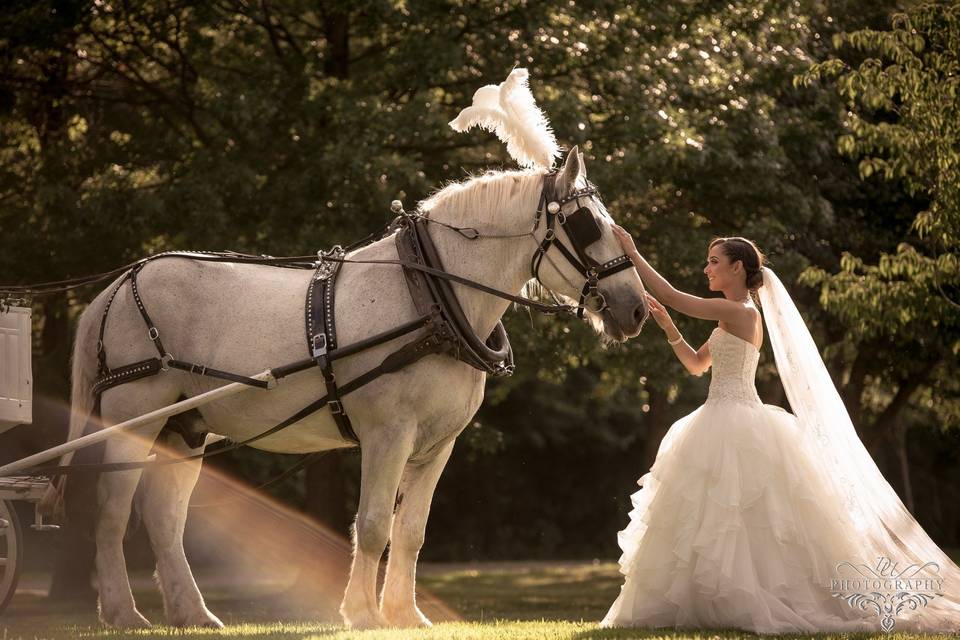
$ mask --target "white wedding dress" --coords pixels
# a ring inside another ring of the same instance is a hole
[[[717,327],[708,339],[712,368],[708,398],[702,406],[673,424],[661,442],[654,465],[638,482],[643,488],[631,496],[633,506],[628,526],[617,535],[622,554],[619,565],[626,581],[600,626],[700,628],[733,628],[760,633],[839,631],[881,631],[876,611],[856,609],[831,594],[831,579],[838,578],[837,563],[877,565],[842,500],[821,478],[794,414],[761,401],[753,383],[760,353],[752,344]],[[955,618],[956,600],[941,611],[930,606],[896,619],[896,630],[927,630],[932,620],[938,631]],[[944,585],[955,593],[960,585]]]

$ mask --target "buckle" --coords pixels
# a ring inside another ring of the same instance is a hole
[[[334,261],[338,261],[346,253],[340,244],[332,246],[329,250],[325,251],[321,249],[317,251],[317,260],[314,264],[315,268],[320,269],[322,266],[326,271],[316,277],[317,280],[325,278],[329,276],[329,271],[333,266],[328,259],[334,258]]]
[[[327,346],[326,335],[322,333],[313,336],[313,357],[316,358],[327,354]]]
[[[502,362],[498,363],[494,366],[494,375],[499,376],[509,376],[513,374],[515,369],[515,365],[509,365]]]
[[[332,414],[343,414],[343,408],[341,402],[338,400],[330,400],[327,404],[330,409]]]

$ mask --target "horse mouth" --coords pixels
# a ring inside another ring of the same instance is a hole
[[[627,340],[627,336],[612,313],[609,307],[602,310],[601,316],[604,333],[610,338],[618,342],[624,342]]]

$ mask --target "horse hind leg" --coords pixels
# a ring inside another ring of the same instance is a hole
[[[361,445],[361,487],[359,508],[353,530],[354,555],[349,578],[340,610],[346,624],[357,629],[387,626],[387,620],[380,614],[376,592],[377,576],[381,558],[389,537],[396,495],[405,463],[411,455],[415,424],[399,430],[379,429],[372,432]]]
[[[451,453],[454,443],[452,439],[432,459],[418,464],[408,463],[404,471],[400,487],[400,503],[394,518],[390,542],[390,548],[381,604],[381,612],[391,625],[402,627],[428,627],[432,624],[417,607],[415,599],[415,579],[417,558],[424,541],[427,517],[437,483]]]
[[[141,475],[140,469],[100,473],[97,495],[99,508],[96,524],[96,565],[99,596],[99,613],[102,623],[119,628],[149,627],[150,623],[136,608],[127,573],[123,548],[123,540],[130,515],[132,500]],[[176,399],[175,393],[168,400],[160,395],[161,385],[147,381],[137,381],[120,388],[108,390],[101,399],[101,413],[105,425],[111,425],[161,407]],[[105,442],[103,463],[114,463],[142,461],[147,457],[155,439],[165,423],[165,418],[142,425],[134,431],[116,434]]]
[[[156,575],[163,598],[165,615],[168,624],[181,627],[196,626],[222,628],[223,624],[206,606],[186,558],[183,545],[183,536],[191,495],[199,476],[202,460],[197,460],[149,468],[144,473],[140,498],[141,512],[156,559]],[[191,448],[180,434],[165,431],[158,440],[158,451],[161,455],[177,458],[202,453],[203,447]],[[187,412],[170,420],[201,420],[196,412]]]

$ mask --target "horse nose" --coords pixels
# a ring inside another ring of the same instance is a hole
[[[648,317],[649,315],[649,308],[645,300],[641,299],[639,303],[635,308],[633,312],[633,319],[635,324],[635,328],[639,331]]]

